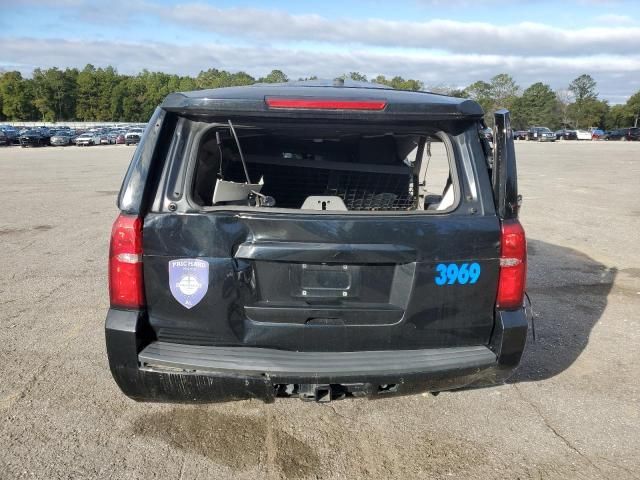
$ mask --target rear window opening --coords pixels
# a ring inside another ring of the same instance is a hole
[[[237,123],[233,125],[238,142],[228,124],[214,124],[201,135],[195,161],[191,194],[191,200],[199,206],[208,209],[250,208],[299,210],[310,212],[424,212],[439,213],[451,211],[459,202],[452,147],[447,134],[435,130],[421,132],[365,127],[340,127],[325,125],[292,125],[256,126]]]

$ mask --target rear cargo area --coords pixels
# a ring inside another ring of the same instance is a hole
[[[339,128],[329,125],[315,125],[302,128],[290,125],[261,126],[237,125],[237,143],[226,125],[213,127],[202,136],[198,155],[193,193],[194,202],[207,208],[243,204],[249,206],[250,202],[219,199],[213,201],[217,181],[260,185],[259,194],[270,197],[271,206],[288,209],[351,211],[369,212],[384,211],[444,210],[450,208],[455,200],[453,195],[447,198],[447,204],[440,205],[446,186],[451,185],[450,160],[441,132],[423,133],[361,128]],[[244,154],[240,156],[239,143]]]

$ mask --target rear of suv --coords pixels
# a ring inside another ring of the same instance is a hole
[[[349,397],[373,397],[491,385],[503,382],[518,366],[527,338],[527,322],[523,307],[526,270],[526,240],[518,218],[519,202],[513,139],[507,110],[496,112],[492,147],[483,134],[483,112],[477,102],[427,93],[398,91],[369,84],[312,81],[170,94],[155,112],[135,152],[118,197],[119,216],[113,226],[109,259],[110,307],[106,321],[106,344],[112,375],[124,393],[136,400],[206,402],[258,398],[268,403],[281,396],[323,401]]]

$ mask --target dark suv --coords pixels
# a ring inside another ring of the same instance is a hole
[[[279,396],[321,401],[360,396],[373,397],[491,385],[503,382],[518,366],[529,329],[523,305],[526,271],[526,240],[518,218],[516,163],[508,111],[496,112],[493,148],[481,133],[484,124],[482,108],[474,101],[421,92],[399,91],[367,83],[316,81],[228,88],[170,94],[154,113],[129,166],[117,202],[121,212],[113,225],[109,261],[110,308],[106,320],[106,345],[112,374],[123,392],[137,400],[200,402],[259,398],[269,403]]]
[[[613,130],[604,134],[603,138],[606,140],[634,141],[640,141],[640,127],[629,127],[627,128],[622,128]]]
[[[547,142],[545,141],[556,142],[556,134],[546,127],[530,127],[528,131],[527,138],[528,142],[529,141]]]

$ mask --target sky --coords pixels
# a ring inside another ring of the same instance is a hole
[[[538,0],[534,2],[499,0],[399,0],[382,2],[371,0],[276,1],[182,0],[147,1],[123,0],[0,0],[0,70],[18,70],[29,76],[35,67],[83,67],[87,62],[99,67],[110,65],[126,75],[145,69],[191,76],[209,68],[243,71],[257,77],[279,68],[293,79],[314,75],[329,79],[355,70],[372,78],[380,74],[422,80],[427,88],[464,87],[477,80],[487,80],[499,73],[509,73],[523,89],[540,80],[555,89],[565,89],[572,79],[586,72],[596,79],[601,98],[620,104],[640,89],[640,0]]]

